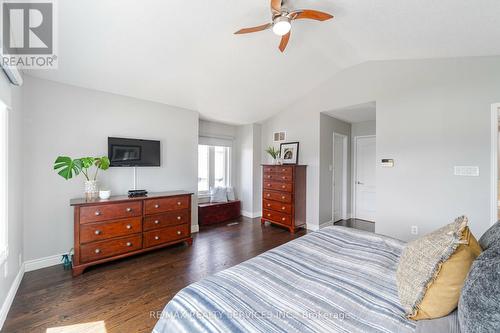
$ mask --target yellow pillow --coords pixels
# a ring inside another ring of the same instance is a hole
[[[460,240],[460,244],[452,255],[446,261],[442,263],[437,275],[428,285],[422,301],[418,304],[416,313],[408,318],[415,320],[431,319],[445,316],[452,312],[457,306],[461,291],[467,275],[473,262],[482,251],[480,246],[468,227],[464,227]]]

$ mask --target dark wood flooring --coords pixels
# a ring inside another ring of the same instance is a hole
[[[293,235],[286,230],[268,224],[261,226],[259,219],[240,218],[234,223],[227,223],[202,228],[200,233],[194,234],[194,246],[179,245],[87,269],[82,275],[72,279],[70,271],[64,271],[59,265],[31,272],[25,274],[3,328],[2,332],[58,333],[64,332],[107,333],[150,332],[157,321],[151,317],[151,311],[161,311],[166,303],[182,288],[209,275],[237,264],[268,250],[305,234],[304,229]]]
[[[370,232],[375,232],[375,222],[357,219],[349,219],[345,220],[342,220],[334,223],[334,225],[350,227],[353,228]]]

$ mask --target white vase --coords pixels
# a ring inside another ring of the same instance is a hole
[[[85,181],[85,193],[86,199],[93,199],[97,198],[99,194],[98,183],[96,180],[91,180],[89,181]]]

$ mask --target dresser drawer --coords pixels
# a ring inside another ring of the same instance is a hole
[[[172,226],[151,231],[144,232],[144,248],[156,246],[161,244],[171,242],[180,239],[184,238],[189,237],[189,226],[185,224],[185,225]]]
[[[85,243],[103,240],[111,238],[124,236],[142,232],[142,217],[136,217],[134,218],[124,219],[113,221],[94,223],[88,223],[80,225],[80,243]]]
[[[286,203],[292,203],[292,195],[289,193],[281,192],[265,191],[266,190],[263,191],[264,197],[263,199],[274,200]]]
[[[264,180],[264,188],[267,190],[275,190],[288,192],[292,192],[293,190],[293,184],[291,183],[276,182]]]
[[[96,222],[115,219],[125,218],[141,216],[142,214],[142,202],[137,201],[133,202],[110,204],[99,205],[80,207],[80,223]]]
[[[158,199],[151,199],[145,201],[145,214],[153,214],[171,211],[185,209],[189,208],[189,204],[190,196],[183,196],[181,197],[177,197]]]
[[[102,241],[81,245],[80,250],[80,258],[81,262],[88,262],[106,258],[138,250],[142,248],[142,237],[140,234],[132,236]]]
[[[293,177],[292,174],[288,175],[289,174],[275,173],[264,173],[264,180],[269,181],[274,181],[291,182],[293,181]]]
[[[287,214],[282,213],[269,210],[263,210],[263,214],[262,218],[265,220],[273,221],[282,224],[287,225],[291,225],[292,221],[291,220],[291,216]]]
[[[145,231],[164,227],[169,226],[182,224],[186,224],[190,222],[189,210],[180,210],[182,211],[169,212],[156,215],[152,215],[144,217],[144,229]]]
[[[277,201],[263,200],[263,208],[265,209],[272,210],[288,214],[292,214],[292,205],[285,203],[279,202]]]

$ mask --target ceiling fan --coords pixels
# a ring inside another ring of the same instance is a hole
[[[262,25],[254,27],[241,29],[235,32],[235,34],[243,34],[261,31],[271,28],[276,35],[281,36],[281,41],[279,47],[280,52],[284,52],[290,38],[291,26],[291,21],[299,19],[308,19],[320,21],[328,20],[334,18],[330,14],[319,11],[307,9],[291,11],[286,7],[287,0],[271,0],[271,4],[272,22]]]

